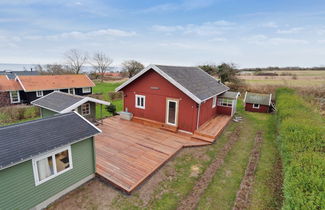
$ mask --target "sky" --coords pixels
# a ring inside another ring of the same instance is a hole
[[[277,66],[325,66],[325,0],[205,0],[185,0],[163,1],[138,0],[134,1],[116,0],[0,0],[0,63],[31,63],[35,64],[64,63],[64,54],[70,49],[77,49],[91,56],[96,52],[103,52],[111,57],[114,61],[114,65],[118,66],[125,60],[134,59],[146,64],[185,65],[218,64],[225,62],[235,63],[239,68]]]

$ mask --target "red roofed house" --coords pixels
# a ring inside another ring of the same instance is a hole
[[[229,88],[208,74],[198,67],[163,66],[161,65],[150,65],[131,78],[116,89],[116,91],[123,91],[124,97],[124,111],[132,113],[135,119],[144,119],[163,124],[167,128],[193,133],[197,129],[203,124],[220,114],[233,115],[235,111],[238,94],[233,98],[227,94],[227,97],[223,98],[222,95],[227,92]]]
[[[32,101],[54,91],[60,91],[78,95],[86,95],[92,93],[92,89],[95,85],[88,77],[87,75],[79,75],[42,75],[24,76],[20,75],[15,77],[14,79],[10,79],[5,75],[0,75],[0,107],[15,104],[25,103],[28,104]]]

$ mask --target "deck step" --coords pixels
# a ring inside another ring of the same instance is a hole
[[[168,124],[163,124],[160,128],[160,129],[168,131],[175,133],[177,133],[178,128],[176,126],[166,125]]]
[[[197,129],[195,132],[194,130],[194,135],[201,136],[208,138],[213,138],[214,140],[215,136],[216,135],[211,134],[207,134],[199,131]]]
[[[195,134],[192,136],[192,138],[197,139],[203,141],[210,142],[210,143],[214,142],[215,138],[207,137],[201,135]]]

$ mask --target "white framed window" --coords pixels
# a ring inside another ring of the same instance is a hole
[[[68,91],[69,94],[71,94],[75,95],[75,89],[73,88],[69,88]]]
[[[20,96],[19,91],[10,91],[10,99],[12,104],[19,103],[20,103]]]
[[[218,106],[231,107],[232,107],[232,104],[233,100],[232,99],[220,98],[218,100]]]
[[[135,98],[135,106],[136,108],[145,109],[145,96],[143,95],[136,95]]]
[[[43,91],[36,91],[36,97],[42,97],[43,95]]]
[[[259,109],[260,108],[260,104],[253,104],[253,108],[255,109]]]
[[[85,93],[91,93],[91,88],[89,87],[84,87],[83,89],[82,87],[82,92]]]
[[[212,100],[212,108],[215,108],[216,106],[217,96],[214,96]]]
[[[90,103],[84,103],[86,104],[82,104],[81,107],[81,115],[84,116],[91,114],[90,113]]]
[[[54,92],[60,92],[60,89],[55,89]]]
[[[70,146],[59,150],[55,151],[34,159],[32,160],[33,168],[35,183],[36,186],[45,182],[73,168],[72,159],[71,148]]]

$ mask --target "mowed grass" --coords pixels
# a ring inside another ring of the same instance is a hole
[[[123,110],[123,100],[120,100],[110,101],[107,93],[115,91],[115,87],[116,88],[122,84],[122,82],[105,82],[101,83],[99,82],[94,84],[96,84],[96,85],[93,89],[93,93],[99,93],[103,94],[104,100],[108,101],[115,105],[116,107],[117,112]],[[101,118],[101,111],[100,109],[101,107],[98,103],[96,106],[96,117],[97,119]],[[102,117],[107,117],[112,115],[105,109],[105,106],[102,106]]]
[[[305,80],[294,80],[292,79],[288,80],[280,79],[276,80],[272,79],[262,79],[258,80],[244,79],[245,83],[246,83],[249,85],[276,85],[288,87],[300,87],[317,86],[321,86],[325,84],[325,79],[323,80],[315,80],[311,79]]]

